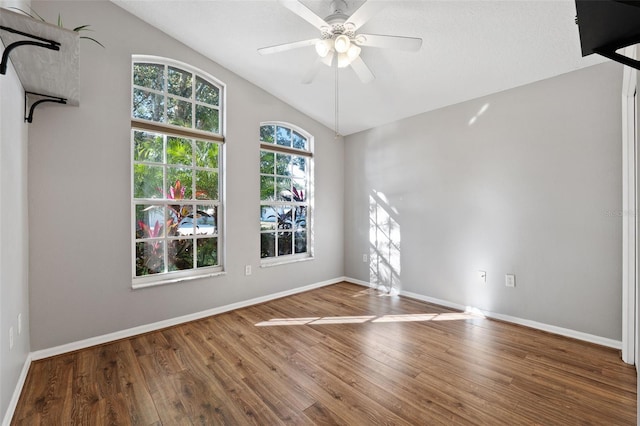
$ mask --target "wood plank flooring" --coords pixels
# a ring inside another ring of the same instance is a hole
[[[390,296],[352,284],[342,283],[135,337],[32,363],[12,424],[17,425],[172,425],[215,424],[242,425],[319,424],[367,425],[386,424],[409,425],[458,425],[571,425],[575,424],[636,425],[636,369],[621,362],[618,351],[506,323],[457,313],[449,309],[406,298]]]

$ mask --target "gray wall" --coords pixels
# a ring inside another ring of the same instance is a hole
[[[7,74],[0,76],[0,420],[4,417],[10,400],[13,394],[22,368],[30,350],[29,336],[28,239],[27,178],[27,152],[28,130],[23,118],[23,93],[21,83],[10,65]],[[12,350],[9,349],[9,330],[11,326],[14,332],[14,345]],[[22,314],[22,332],[18,334],[18,314]],[[19,3],[0,2],[0,6],[15,6]]]
[[[607,63],[417,116],[345,138],[345,276],[381,284],[392,282],[398,289],[516,317],[621,340],[621,92],[622,68],[619,64]],[[506,273],[516,273],[516,288],[505,288]],[[487,271],[487,284],[478,284],[477,270]],[[363,263],[362,254],[371,254],[371,262]]]
[[[258,88],[106,1],[78,2],[33,2],[33,6],[45,19],[54,21],[59,12],[67,26],[90,24],[95,31],[90,34],[105,45],[106,49],[81,39],[80,58],[80,108],[48,104],[39,108],[29,134],[29,164],[31,349],[37,350],[179,316],[343,276],[343,143],[335,140],[331,131]],[[131,291],[130,208],[130,63],[132,54],[157,55],[188,63],[213,75],[227,85],[226,275],[140,290]],[[299,126],[315,136],[315,260],[268,268],[259,268],[259,122],[267,120],[282,120]],[[253,274],[245,278],[244,267],[252,264]]]

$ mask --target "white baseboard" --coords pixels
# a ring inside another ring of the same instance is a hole
[[[11,421],[15,412],[18,402],[20,396],[25,383],[28,371],[31,364],[32,360],[31,354],[28,354],[26,358],[11,399],[8,407],[2,422],[2,426],[10,426]]]
[[[622,347],[622,342],[620,341],[574,330],[507,315],[488,311],[480,310],[481,313],[486,317],[525,326],[536,329],[604,346],[620,350]],[[401,290],[400,295],[427,302],[462,311],[466,310],[467,306],[462,305],[448,301],[427,296],[407,291]],[[345,276],[344,281],[368,287],[374,287],[368,282],[346,277]]]
[[[367,287],[374,288],[375,286],[369,282],[352,278],[348,277],[343,277],[343,280],[348,282],[351,283],[356,284]]]
[[[258,304],[303,292],[338,283],[347,280],[343,277],[339,277],[334,279],[308,285],[272,294],[251,299],[174,318],[123,330],[70,343],[42,350],[31,352],[30,356],[33,361],[50,357],[98,345],[173,326],[238,309]]]

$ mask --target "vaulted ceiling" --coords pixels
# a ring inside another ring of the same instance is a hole
[[[339,69],[339,131],[346,135],[428,111],[565,73],[605,61],[594,54],[582,59],[574,2],[570,0],[538,1],[511,0],[437,1],[391,1],[369,0],[384,3],[386,7],[361,27],[364,33],[422,37],[424,43],[418,53],[375,48],[363,48],[361,56],[376,77],[374,81],[364,85],[350,68]],[[318,30],[275,0],[248,1],[242,0],[153,0],[111,0],[121,7],[329,127],[335,127],[335,69],[323,66],[311,85],[300,82],[317,57],[314,47],[310,46],[267,56],[258,55],[257,48],[318,37]],[[317,1],[302,0],[303,4],[323,18],[332,12],[329,0]],[[353,13],[364,1],[347,0],[347,15]]]

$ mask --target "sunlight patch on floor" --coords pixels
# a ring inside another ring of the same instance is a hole
[[[377,288],[370,288],[363,290],[359,291],[351,297],[356,298],[356,297],[369,296],[373,295],[379,297],[387,297],[398,296],[399,294],[398,290],[394,288],[389,289],[386,287],[381,286]]]
[[[359,324],[368,322],[375,323],[421,322],[432,321],[466,320],[469,319],[483,319],[484,316],[476,312],[469,311],[465,312],[434,313],[430,314],[404,314],[377,316],[345,316],[323,317],[291,318],[275,318],[254,324],[259,327],[270,326],[312,325],[351,324]]]

